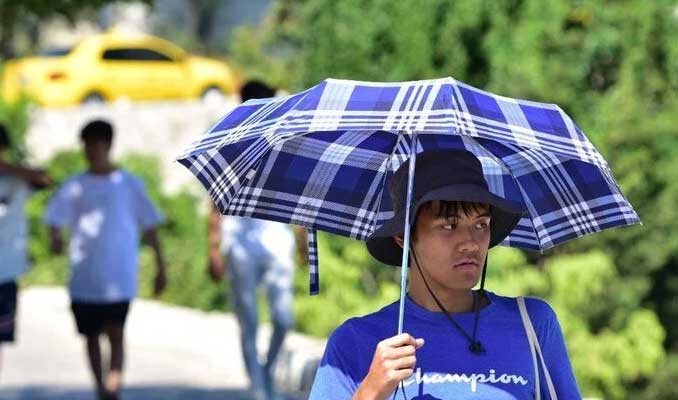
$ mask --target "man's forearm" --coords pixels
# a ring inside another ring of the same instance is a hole
[[[28,168],[18,165],[12,164],[2,161],[0,161],[0,172],[12,174],[18,176],[23,179],[30,180],[32,175],[34,171],[32,169]]]
[[[20,165],[5,163],[7,162],[0,161],[0,172],[14,175],[30,183],[35,188],[42,188],[51,184],[52,182],[51,178],[42,170],[29,168]]]
[[[63,250],[63,241],[61,232],[60,228],[54,226],[50,226],[49,232],[50,242],[50,251],[55,254],[61,254]]]
[[[159,273],[160,272],[165,270],[165,262],[159,239],[158,238],[156,229],[152,229],[148,231],[147,230],[146,235],[149,245],[152,249],[154,253],[156,262],[156,267]]]
[[[208,255],[213,256],[218,255],[219,251],[221,236],[220,227],[221,215],[212,204],[210,208],[208,219]]]

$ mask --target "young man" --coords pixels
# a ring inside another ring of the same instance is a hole
[[[15,338],[15,321],[17,302],[17,278],[26,271],[28,264],[27,250],[28,232],[28,226],[24,209],[32,189],[43,188],[52,182],[44,171],[32,169],[6,162],[4,156],[5,152],[11,148],[11,141],[8,133],[4,126],[0,125],[0,261],[0,305],[0,346],[5,342],[13,342]]]
[[[292,301],[293,295],[292,290],[294,266],[295,234],[298,236],[296,242],[298,251],[304,254],[306,244],[304,234],[280,223],[249,218],[227,217],[222,218],[217,209],[212,206],[209,218],[209,273],[216,282],[222,281],[226,265],[229,269],[234,311],[238,318],[240,329],[241,348],[247,372],[249,376],[252,390],[252,397],[257,400],[270,400],[278,398],[271,375],[272,369],[287,332],[293,326]],[[273,327],[266,358],[263,362],[259,361],[256,345],[257,340],[258,318],[256,291],[261,284],[265,286]],[[275,93],[271,88],[257,81],[251,81],[244,85],[241,91],[242,100],[272,97]]]
[[[61,232],[63,227],[70,229],[70,261],[72,270],[69,291],[78,332],[85,336],[88,358],[100,399],[117,399],[121,388],[124,353],[124,328],[129,306],[137,291],[137,281],[139,234],[141,230],[154,251],[157,270],[154,286],[155,293],[159,294],[166,285],[165,265],[155,227],[162,221],[161,216],[148,197],[140,180],[124,170],[114,166],[109,156],[113,137],[113,128],[108,122],[98,120],[88,123],[80,132],[89,170],[67,180],[49,202],[44,220],[50,227],[51,248],[55,252],[60,252],[63,246]],[[101,333],[109,338],[111,352],[108,373],[104,375],[99,340]]]
[[[480,290],[472,290],[483,276],[488,249],[500,243],[515,227],[522,214],[521,208],[489,191],[478,159],[469,152],[458,150],[438,150],[421,153],[417,158],[411,210],[414,222],[412,229],[408,295],[405,306],[404,333],[396,336],[398,301],[372,314],[346,321],[330,337],[311,392],[310,399],[390,399],[396,390],[407,399],[482,399],[505,400],[548,398],[550,385],[560,399],[581,399],[557,318],[548,304],[538,299],[526,299],[527,310],[541,347],[549,379],[542,368],[537,377],[530,344],[517,300],[485,291],[483,281]],[[395,215],[368,238],[367,247],[371,255],[385,264],[400,265],[402,255],[408,166],[405,162],[394,175],[391,190]]]

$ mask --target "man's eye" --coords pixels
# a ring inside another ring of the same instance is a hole
[[[489,228],[489,223],[485,222],[481,222],[476,225],[477,230],[478,229],[481,230],[485,230]]]
[[[456,229],[456,225],[454,224],[445,224],[444,226],[443,224],[443,229],[448,230],[452,230]]]

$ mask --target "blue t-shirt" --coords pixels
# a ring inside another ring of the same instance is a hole
[[[531,352],[516,300],[487,292],[490,303],[480,311],[477,337],[486,350],[485,354],[477,355],[470,353],[468,340],[455,329],[441,312],[431,312],[416,304],[408,296],[405,305],[404,331],[416,338],[425,338],[425,345],[416,352],[417,361],[413,375],[404,381],[406,395],[409,400],[462,399],[525,400],[534,399],[535,375]],[[368,372],[378,342],[397,333],[398,301],[364,317],[350,319],[335,330],[329,339],[310,394],[311,400],[350,399]],[[527,298],[526,305],[559,399],[572,400],[581,399],[571,366],[560,327],[554,312],[547,303],[539,299]],[[455,319],[468,333],[473,332],[474,312],[453,314]],[[540,371],[541,399],[549,399],[544,374]],[[397,399],[403,398],[399,388]]]

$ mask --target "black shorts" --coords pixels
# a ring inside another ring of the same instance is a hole
[[[102,332],[106,325],[115,325],[124,326],[129,308],[129,302],[107,303],[90,303],[73,301],[71,307],[74,316],[78,332],[86,336],[96,335]]]
[[[15,330],[17,299],[17,286],[15,281],[0,284],[0,342],[13,342],[15,337]]]

